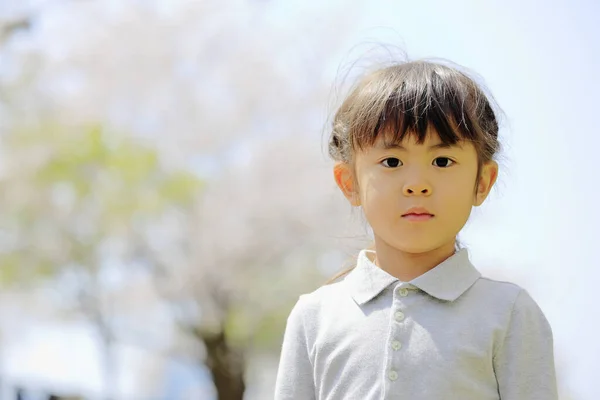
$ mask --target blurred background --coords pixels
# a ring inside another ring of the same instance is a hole
[[[597,400],[597,360],[600,355],[598,311],[591,299],[599,284],[597,150],[600,146],[597,122],[600,61],[599,3],[594,1],[421,1],[321,2],[258,0],[0,0],[0,400],[93,399],[111,400],[190,399],[251,400],[272,398],[285,319],[300,294],[312,291],[345,266],[370,237],[363,218],[347,204],[335,186],[325,145],[331,116],[353,78],[374,64],[403,56],[446,58],[476,72],[504,111],[500,181],[488,202],[474,212],[461,237],[477,267],[487,276],[520,284],[532,294],[553,326],[560,393],[563,400]]]

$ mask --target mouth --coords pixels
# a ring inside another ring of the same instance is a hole
[[[406,213],[402,215],[402,218],[409,221],[426,221],[431,219],[435,216],[426,209],[422,207],[414,207],[406,211]]]
[[[423,221],[427,221],[433,218],[435,216],[431,214],[420,214],[410,213],[402,216],[402,218],[408,221],[412,221],[416,222]]]

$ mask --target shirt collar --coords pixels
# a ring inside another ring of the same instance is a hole
[[[458,248],[454,254],[432,269],[410,281],[408,287],[413,286],[441,300],[454,301],[476,282],[481,276],[480,272],[470,263],[467,248]],[[362,250],[358,255],[356,267],[345,278],[353,298],[359,305],[366,303],[375,297],[391,284],[399,280],[374,264],[367,255],[368,250]]]

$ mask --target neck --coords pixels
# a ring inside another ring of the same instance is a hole
[[[402,281],[407,282],[419,276],[432,269],[455,253],[455,243],[454,241],[429,251],[421,253],[411,253],[400,250],[391,246],[375,236],[375,249],[376,255],[375,264],[388,273]]]

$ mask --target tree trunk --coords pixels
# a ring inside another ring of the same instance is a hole
[[[205,362],[211,373],[218,397],[218,400],[243,400],[245,389],[244,375],[245,367],[245,362],[242,350],[233,348],[227,341],[226,334],[222,331],[216,334],[203,334],[201,338],[205,345],[207,350],[207,358]]]

